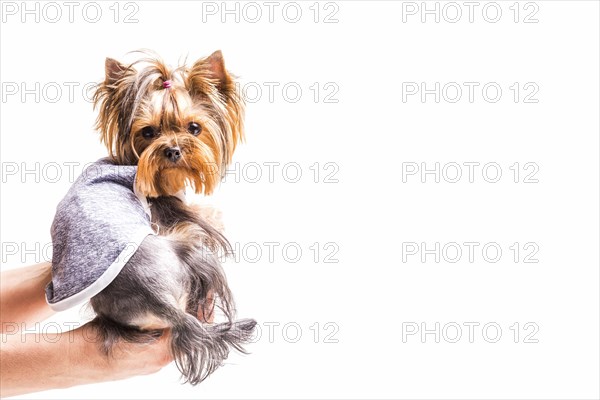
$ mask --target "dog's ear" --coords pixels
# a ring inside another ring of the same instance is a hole
[[[125,66],[118,61],[114,59],[110,58],[106,58],[105,65],[105,83],[111,85],[117,83],[121,79],[127,75],[127,74],[132,72],[132,69]]]
[[[205,60],[207,68],[210,73],[211,77],[216,83],[217,87],[220,89],[231,83],[232,80],[225,67],[223,56],[221,51],[217,50],[208,57]]]
[[[217,50],[209,56],[196,61],[187,74],[186,85],[191,95],[209,101],[215,105],[215,109],[220,115],[227,138],[227,147],[223,159],[224,166],[230,162],[237,143],[243,139],[244,102],[233,75],[226,69],[224,59],[221,51]]]
[[[187,82],[188,88],[193,94],[209,96],[214,93],[214,88],[223,95],[227,95],[229,90],[233,89],[234,83],[232,78],[226,69],[223,56],[221,51],[217,50],[209,56],[196,61],[189,71]]]
[[[135,77],[135,70],[131,67],[126,66],[111,58],[106,58],[105,65],[105,80],[96,86],[95,92],[93,97],[94,103],[94,108],[99,110],[96,122],[96,128],[101,134],[101,140],[106,146],[109,151],[109,155],[120,164],[126,163],[127,159],[126,151],[129,147],[124,144],[128,138],[127,125],[133,111],[130,90],[129,90]]]

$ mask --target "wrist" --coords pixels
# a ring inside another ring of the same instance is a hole
[[[60,360],[63,378],[62,387],[68,387],[76,385],[87,384],[101,381],[107,370],[109,368],[108,357],[101,353],[94,329],[90,324],[86,324],[78,328],[62,334],[60,343],[62,356]]]

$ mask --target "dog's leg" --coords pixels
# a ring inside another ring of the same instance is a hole
[[[170,241],[163,237],[149,235],[143,241],[135,253],[110,285],[91,299],[90,303],[96,314],[93,324],[97,329],[102,349],[108,354],[118,340],[139,343],[149,342],[159,337],[161,329],[171,327],[172,323],[169,319],[160,319],[155,310],[164,308],[164,302],[174,307],[185,307],[185,295],[188,289],[185,285],[185,270],[179,261]]]

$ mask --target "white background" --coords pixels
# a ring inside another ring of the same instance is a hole
[[[75,171],[106,154],[92,127],[96,115],[82,94],[82,85],[103,79],[105,56],[122,59],[129,50],[152,48],[173,65],[186,54],[190,62],[221,48],[228,66],[250,90],[260,85],[264,93],[247,105],[247,141],[235,155],[239,173],[230,175],[211,201],[223,210],[229,239],[247,253],[225,265],[241,316],[257,318],[262,329],[248,356],[233,355],[209,380],[196,387],[178,384],[178,371],[171,365],[156,375],[24,396],[40,398],[599,398],[598,133],[599,7],[596,1],[538,1],[530,5],[520,4],[517,24],[512,1],[496,3],[503,12],[498,23],[487,22],[482,13],[485,1],[476,6],[471,24],[465,4],[458,2],[463,18],[451,24],[455,10],[447,7],[436,24],[434,15],[406,15],[413,5],[400,2],[337,1],[331,5],[319,4],[316,24],[313,2],[298,2],[303,14],[296,24],[285,20],[280,2],[270,23],[266,4],[258,2],[263,18],[251,24],[255,11],[239,3],[239,23],[232,13],[221,23],[221,1],[203,7],[219,8],[217,15],[204,14],[202,2],[138,1],[133,7],[120,3],[116,24],[113,2],[99,3],[103,14],[95,24],[84,20],[81,1],[69,22],[68,8],[59,2],[63,18],[52,24],[56,11],[38,3],[40,21],[30,14],[21,22],[21,1],[15,16],[3,9],[0,47],[2,92],[1,127],[2,190],[1,197],[2,270],[43,260],[55,207],[72,183],[65,162],[76,162]],[[447,262],[455,253],[442,254],[438,264],[432,255],[403,255],[403,242],[439,244],[479,242],[471,263],[465,246],[459,262]],[[434,95],[403,97],[403,82],[425,82],[428,89],[454,81],[464,89],[462,98],[453,104],[454,91],[434,102]],[[463,165],[461,181],[450,184],[456,170],[447,168],[437,184],[433,175],[401,177],[406,165]],[[403,337],[409,322],[432,330],[440,323],[439,344],[434,334]],[[495,104],[483,98],[481,88],[491,81],[500,85],[503,94]],[[482,246],[494,242],[503,250],[500,260],[492,264],[482,257]],[[283,97],[282,87],[290,82],[301,86],[302,94],[297,103]],[[503,174],[497,183],[486,182],[496,174],[482,175],[482,165],[497,162]],[[7,93],[6,88],[34,87],[40,82],[39,96]],[[85,320],[78,309],[54,317],[51,321]],[[524,183],[527,162],[537,165],[536,183]],[[536,103],[524,103],[527,83],[537,84]],[[503,334],[494,344],[494,328],[483,334],[483,325],[497,323]],[[470,184],[464,162],[480,163]],[[471,103],[464,82],[479,82]],[[278,162],[271,183],[265,162]],[[471,344],[465,323],[478,323]],[[516,184],[511,166],[517,161],[522,171]],[[523,261],[537,245],[536,264]],[[521,249],[516,263],[510,247],[517,241]],[[266,81],[279,83],[270,100]],[[278,242],[272,260],[265,242]],[[462,337],[454,344],[455,324],[462,326]],[[518,81],[520,90],[516,103],[510,86]],[[524,18],[535,10],[536,23],[524,23]],[[311,86],[317,81],[320,88],[316,103]],[[66,82],[78,83],[71,99]],[[122,21],[133,10],[137,24]],[[302,176],[296,184],[291,182],[299,165]],[[303,253],[295,263],[293,247],[300,247]],[[324,23],[325,16],[333,12],[337,22]],[[17,254],[7,254],[7,243],[18,248]],[[38,172],[22,175],[23,168],[37,168]],[[338,247],[336,254],[326,263],[325,256]],[[262,178],[252,183],[260,164]],[[495,18],[493,4],[485,17]],[[302,336],[293,343],[298,326]],[[263,252],[254,263],[257,247]],[[520,334],[515,344],[515,322]],[[271,337],[268,326],[277,323]],[[317,241],[319,254],[310,248]],[[55,180],[57,164],[62,175]],[[61,97],[52,89],[62,87]]]

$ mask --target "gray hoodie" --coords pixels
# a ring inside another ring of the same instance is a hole
[[[147,235],[154,234],[151,226],[149,209],[145,197],[135,193],[134,184],[137,167],[112,164],[108,159],[101,159],[84,170],[59,204],[51,229],[53,247],[52,266],[52,281],[46,286],[46,299],[51,308],[58,311],[65,310],[88,300],[108,286],[119,273]]]

